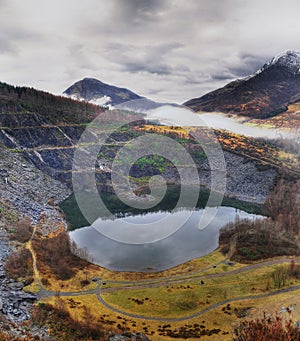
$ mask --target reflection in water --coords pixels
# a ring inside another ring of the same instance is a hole
[[[143,271],[143,272],[163,270],[207,254],[218,247],[218,243],[219,231],[226,223],[231,222],[238,218],[245,218],[254,219],[262,217],[254,214],[249,214],[243,211],[228,207],[220,207],[216,216],[209,226],[203,230],[198,230],[198,225],[203,209],[198,209],[193,212],[185,224],[177,231],[166,238],[153,243],[143,244],[130,244],[118,242],[108,238],[91,226],[81,228],[70,232],[70,237],[79,247],[83,247],[87,249],[92,258],[94,263],[112,270],[127,271]],[[96,223],[102,225],[103,229],[114,229],[114,233],[121,236],[124,235],[130,240],[128,233],[133,233],[129,229],[124,228],[124,221],[130,224],[145,224],[149,231],[143,229],[140,233],[152,233],[151,228],[151,222],[161,221],[161,229],[168,231],[170,227],[163,224],[164,218],[171,215],[174,220],[180,219],[181,215],[186,214],[186,210],[184,209],[174,212],[150,212],[146,214],[133,216],[111,220],[108,219],[104,220],[98,219]],[[139,233],[136,229],[135,233]]]

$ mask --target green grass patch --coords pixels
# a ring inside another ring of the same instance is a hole
[[[227,299],[243,297],[265,293],[275,290],[271,275],[276,266],[267,266],[261,268],[247,271],[237,274],[207,279],[203,278],[204,284],[202,285],[198,281],[191,281],[181,284],[170,284],[166,286],[154,288],[147,288],[132,290],[122,290],[110,293],[104,296],[105,301],[115,307],[128,312],[154,317],[173,317],[186,316],[194,313],[216,303],[221,302]],[[293,279],[295,285],[300,283],[300,281]]]

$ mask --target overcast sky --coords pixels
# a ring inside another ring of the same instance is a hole
[[[84,77],[93,77],[110,84],[128,88],[141,95],[160,101],[172,101],[180,103],[194,97],[198,97],[213,89],[224,85],[232,79],[248,75],[254,72],[273,56],[286,49],[300,50],[300,0],[294,0],[156,0],[28,0],[24,1],[12,0],[0,0],[0,80],[17,85],[27,85],[59,94],[74,82]]]

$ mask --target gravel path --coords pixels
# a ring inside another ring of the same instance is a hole
[[[286,288],[271,292],[255,295],[244,296],[225,300],[211,305],[193,314],[187,316],[175,318],[163,317],[152,317],[130,313],[114,307],[105,301],[101,295],[107,293],[116,291],[127,290],[143,289],[155,287],[165,286],[171,283],[173,284],[202,279],[213,278],[218,278],[241,273],[266,266],[287,263],[291,262],[291,258],[282,258],[249,265],[242,268],[220,273],[191,276],[177,276],[168,278],[164,278],[156,281],[148,282],[143,281],[137,282],[109,281],[105,280],[105,284],[123,284],[125,285],[113,288],[101,288],[102,278],[97,278],[97,288],[84,291],[64,292],[60,292],[50,291],[44,288],[40,281],[39,284],[41,289],[38,295],[39,298],[47,298],[59,295],[63,297],[80,296],[95,294],[99,302],[108,309],[116,313],[124,315],[129,317],[155,321],[163,321],[176,322],[185,321],[202,315],[207,312],[229,303],[239,301],[259,299],[278,295],[289,292],[300,290],[300,285]],[[295,261],[299,261],[300,257],[295,259]],[[204,272],[207,268],[203,270]]]

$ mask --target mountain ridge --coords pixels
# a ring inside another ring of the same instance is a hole
[[[101,104],[103,105],[108,104],[117,105],[131,100],[142,99],[143,97],[135,93],[128,89],[119,87],[105,83],[95,78],[86,77],[76,82],[65,90],[63,94],[67,95],[78,100],[83,100],[97,104]]]
[[[287,110],[289,104],[300,101],[300,53],[296,51],[288,50],[273,58],[254,74],[244,78],[235,80],[220,88],[208,93],[200,97],[189,100],[183,104],[195,111],[220,112],[245,116],[252,118],[267,118],[272,117]]]
[[[126,88],[122,88],[105,83],[95,78],[90,78],[86,77],[76,82],[64,91],[63,94],[71,98],[81,101],[85,101],[93,104],[131,111],[142,113],[146,113],[149,111],[165,105],[169,105],[178,107],[180,105],[172,103],[165,103],[157,102],[143,96],[141,96]]]

